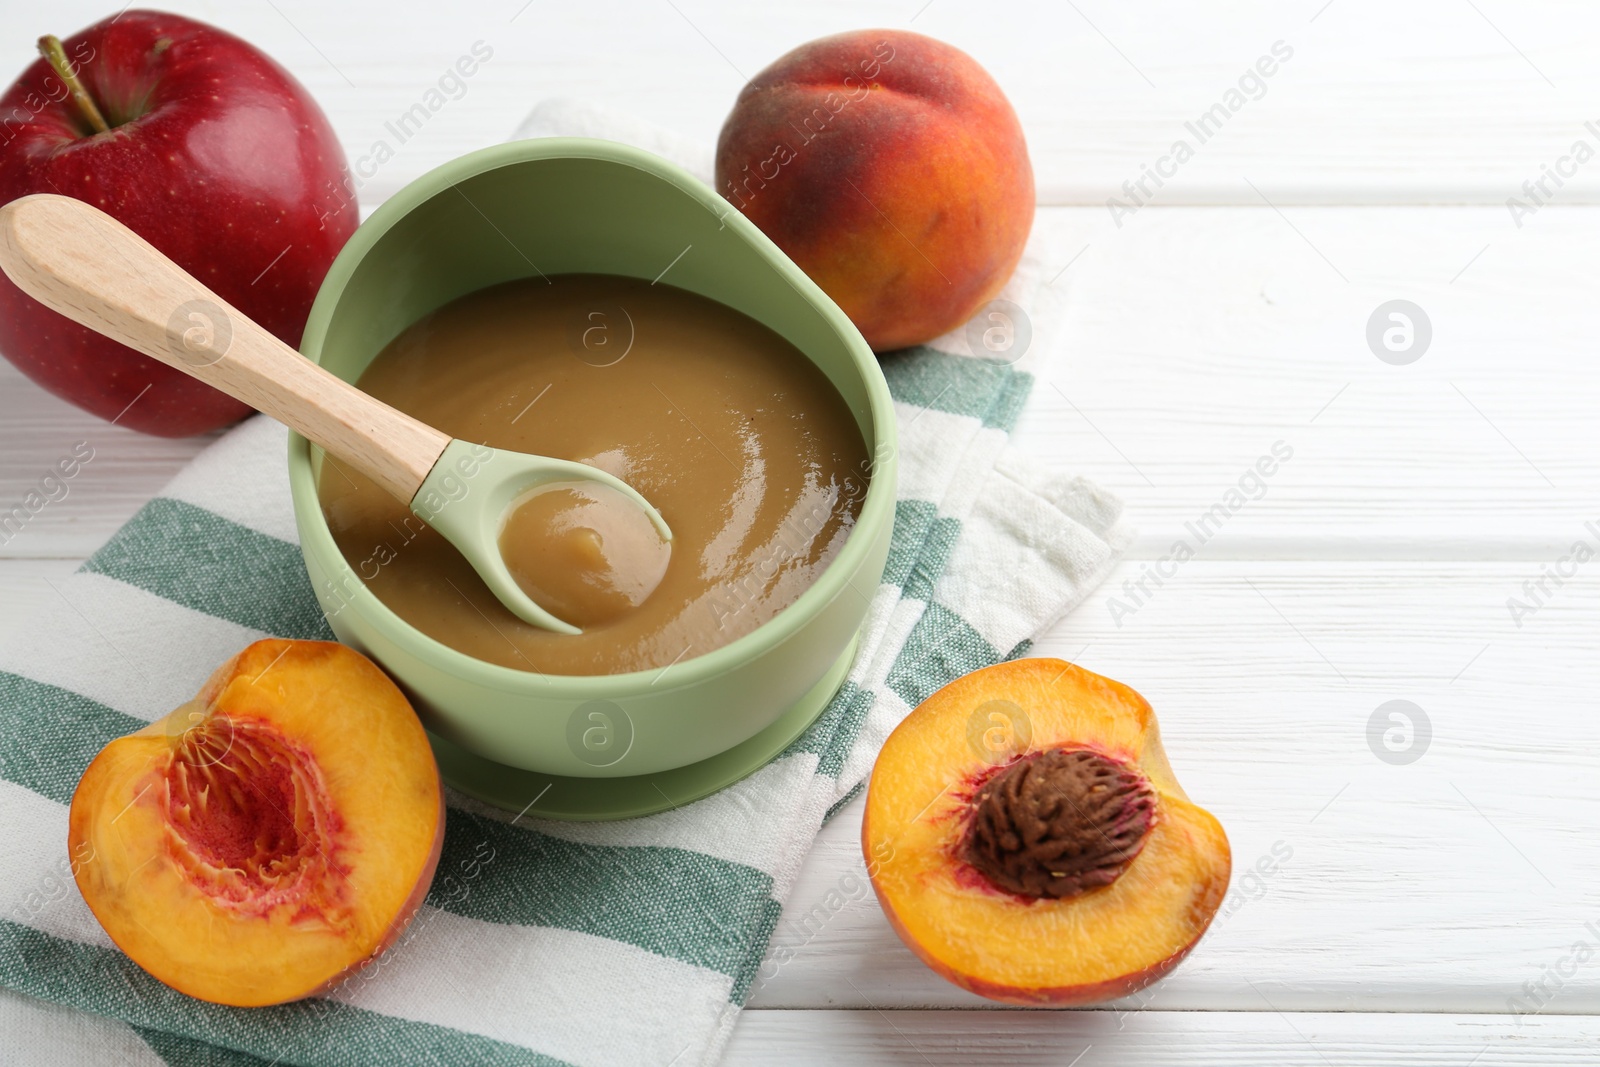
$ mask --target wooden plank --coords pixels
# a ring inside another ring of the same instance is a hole
[[[1071,266],[1056,284],[1067,287],[1068,319],[1052,363],[1025,413],[1017,444],[1065,472],[1086,475],[1121,493],[1143,536],[1137,551],[1160,556],[1227,495],[1245,478],[1248,498],[1199,549],[1209,558],[1555,558],[1594,516],[1600,424],[1588,415],[1600,404],[1600,380],[1592,372],[1595,272],[1588,249],[1600,233],[1600,211],[1578,207],[1516,231],[1489,208],[1367,209],[1303,208],[1280,214],[1269,209],[1187,208],[1144,212],[1119,232],[1092,211],[1050,211],[1043,226]],[[1392,300],[1411,300],[1431,322],[1431,343],[1409,366],[1385,363],[1368,347],[1368,321]],[[1294,456],[1259,486],[1250,470],[1281,440]]]
[[[1593,1063],[1600,1019],[1551,1016],[1516,1021],[1485,1016],[1274,1012],[1263,1008],[1253,1013],[1230,1013],[1063,1011],[974,1012],[841,1010],[797,1011],[752,1010],[740,1016],[723,1062],[727,1065],[881,1063],[943,1065],[990,1063],[1046,1067],[1328,1067],[1398,1067],[1496,1067]]]
[[[45,392],[9,364],[0,359],[0,515],[22,506],[28,517],[0,528],[0,558],[79,558],[90,554],[216,435],[178,440],[153,437],[104,422]],[[59,461],[75,454],[91,456],[70,481],[55,478]]]
[[[1117,231],[1094,209],[1042,210],[1037,225],[1068,301],[1065,326],[1019,428],[1018,445],[1064,473],[1083,474],[1122,494],[1142,536],[1135,551],[1156,559],[1186,536],[1204,558],[1556,559],[1594,518],[1600,471],[1589,459],[1600,447],[1600,379],[1592,373],[1596,274],[1590,250],[1600,237],[1600,208],[1572,208],[1515,231],[1491,208],[1305,208],[1281,215],[1268,208],[1151,209]],[[0,555],[87,555],[205,442],[156,440],[102,424],[55,400],[0,363],[0,511],[16,502],[75,441],[89,440],[98,451],[67,499],[44,510]],[[1421,359],[1405,367],[1384,363],[1367,347],[1366,328],[1374,309],[1391,299],[1411,299],[1430,317],[1434,339]],[[1236,510],[1204,525],[1205,545],[1190,533],[1280,439],[1295,453]]]
[[[1523,983],[1548,983],[1550,1011],[1600,1012],[1600,964],[1573,958],[1580,941],[1600,961],[1600,911],[1590,890],[1600,876],[1600,853],[1583,842],[1600,817],[1600,721],[1590,711],[1600,672],[1591,651],[1600,613],[1600,587],[1588,576],[1567,582],[1517,628],[1504,604],[1538,568],[1524,564],[1193,560],[1117,626],[1107,604],[1144,565],[1130,562],[1037,646],[1035,654],[1062,656],[1132,685],[1153,702],[1176,773],[1193,799],[1216,813],[1230,834],[1235,864],[1233,891],[1217,924],[1185,963],[1140,1001],[1163,1010],[1259,1010],[1262,991],[1284,1011],[1509,1011],[1531,996]],[[859,843],[860,799],[823,830],[781,921],[750,1001],[757,1007],[990,1007],[934,975],[897,941],[866,885]],[[1431,725],[1420,758],[1404,766],[1385,762],[1368,731],[1379,707],[1397,698],[1419,706]]]
[[[1600,12],[1580,0],[1384,3],[1379,0],[1309,0],[1289,6],[1256,0],[1197,8],[1172,0],[1129,7],[1099,0],[1068,4],[1029,0],[999,6],[893,0],[827,0],[778,8],[720,0],[599,0],[581,5],[409,5],[375,16],[368,7],[287,0],[262,6],[180,0],[169,7],[215,22],[262,47],[303,80],[331,117],[353,161],[373,158],[381,141],[393,158],[367,165],[362,200],[374,204],[420,173],[470,150],[502,140],[537,100],[557,94],[605,102],[711,143],[744,80],[789,48],[824,34],[873,25],[914,29],[949,41],[975,55],[1008,91],[1028,131],[1043,203],[1103,205],[1185,139],[1196,152],[1159,190],[1146,183],[1158,203],[1396,203],[1473,202],[1498,207],[1562,158],[1580,137],[1600,148],[1600,136],[1586,129],[1600,76],[1591,60],[1600,32]],[[21,70],[40,32],[70,33],[108,14],[95,0],[55,0],[47,14],[23,5],[0,11],[0,71]],[[1554,203],[1600,200],[1600,163],[1591,162],[1548,190]],[[439,81],[480,40],[493,54],[466,82]],[[1279,41],[1294,52],[1269,78],[1240,84]],[[1203,141],[1187,128],[1214,107],[1234,104]],[[423,118],[401,131],[401,118],[421,103]]]

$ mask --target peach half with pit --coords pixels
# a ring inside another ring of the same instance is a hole
[[[71,799],[68,842],[82,896],[113,942],[149,974],[182,993],[219,1004],[262,1007],[324,992],[378,956],[398,937],[427,894],[441,850],[444,822],[441,780],[424,730],[400,689],[368,659],[342,644],[315,641],[261,640],[219,666],[194,699],[136,733],[113,740],[89,763]]]
[[[1224,898],[1231,871],[1230,845],[1218,820],[1189,800],[1172,774],[1150,705],[1131,688],[1066,662],[1040,658],[1007,662],[967,674],[929,696],[891,733],[876,762],[869,784],[862,838],[876,894],[892,926],[910,949],[941,976],[981,996],[1021,1005],[1084,1005],[1133,994],[1171,971],[1199,941]]]

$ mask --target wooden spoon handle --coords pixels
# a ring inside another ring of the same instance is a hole
[[[315,364],[240,313],[127,227],[88,203],[58,195],[36,193],[0,206],[0,268],[24,292],[62,315],[190,375],[284,423],[379,482],[396,497],[409,503],[451,438],[364,393]]]

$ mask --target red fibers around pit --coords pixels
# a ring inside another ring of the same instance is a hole
[[[333,922],[344,871],[335,860],[339,821],[331,809],[319,768],[310,754],[264,722],[215,714],[184,733],[165,770],[164,810],[168,820],[170,853],[193,883],[221,906],[261,915],[282,905],[292,905],[295,919]]]

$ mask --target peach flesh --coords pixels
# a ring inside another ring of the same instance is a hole
[[[152,725],[106,744],[81,777],[69,815],[69,854],[84,858],[74,872],[85,901],[116,945],[156,979],[197,998],[239,1007],[276,1004],[324,992],[367,964],[395,941],[426,897],[440,853],[444,826],[443,793],[425,732],[399,689],[363,655],[332,642],[266,640],[252,645],[217,669],[195,699]]]

